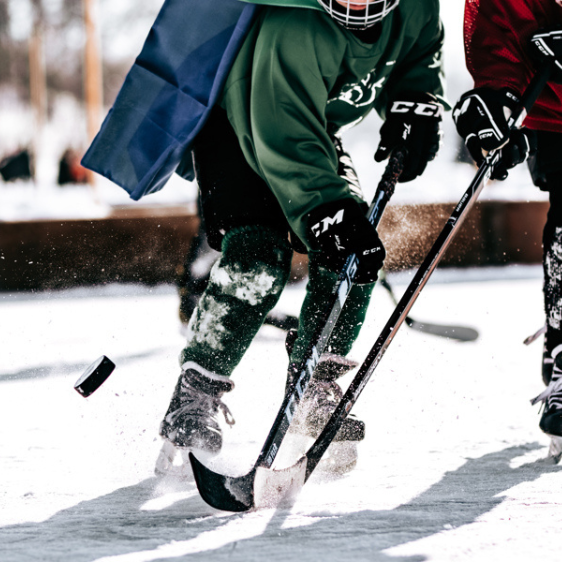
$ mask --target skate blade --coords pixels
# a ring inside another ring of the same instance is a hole
[[[176,447],[168,440],[164,440],[163,444],[157,458],[154,471],[156,476],[163,477],[170,477],[183,480],[194,481],[193,473],[189,459],[189,453],[194,452],[199,456],[207,460],[216,455],[199,449],[182,448]]]
[[[165,439],[157,458],[154,471],[156,476],[163,477],[172,477],[184,480],[193,479],[190,463],[185,464],[181,458],[181,462],[177,462],[180,457],[178,455],[178,450],[173,444],[166,440]]]
[[[548,457],[553,460],[555,464],[559,463],[562,457],[562,437],[556,436],[551,435],[551,440]]]

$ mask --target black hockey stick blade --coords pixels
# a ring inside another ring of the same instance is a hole
[[[433,335],[452,339],[463,342],[475,341],[479,336],[479,332],[473,328],[462,326],[440,324],[417,321],[409,316],[405,318],[406,325],[414,330]],[[390,296],[395,306],[399,303],[393,290],[382,270],[378,280],[382,287],[386,289]]]
[[[437,324],[433,323],[416,321],[409,317],[405,319],[407,326],[414,330],[445,338],[453,339],[460,342],[469,342],[477,340],[479,336],[479,332],[475,329],[466,326],[446,325]]]
[[[204,465],[190,452],[189,457],[196,483],[200,494],[203,500],[211,506],[218,509],[235,512],[242,512],[247,511],[254,507],[254,484],[256,472],[256,467],[245,476],[235,477],[222,475],[211,470]]]
[[[217,473],[204,466],[191,452],[189,456],[195,480],[202,499],[211,506],[217,509],[235,512],[245,512],[257,507],[269,507],[289,504],[300,491],[305,482],[306,476],[306,458],[302,457],[295,465],[281,470],[274,470],[262,467],[256,467],[246,475],[239,477],[226,476]]]

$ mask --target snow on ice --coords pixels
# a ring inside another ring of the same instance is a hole
[[[0,403],[2,488],[0,519],[0,541],[4,561],[48,560],[134,562],[164,560],[337,560],[344,556],[355,560],[448,561],[559,559],[562,497],[559,468],[546,460],[549,439],[538,430],[538,410],[528,403],[540,390],[541,343],[526,347],[521,341],[543,323],[540,267],[513,267],[437,273],[422,293],[411,314],[416,320],[470,325],[480,330],[478,341],[462,344],[402,327],[353,411],[367,423],[367,439],[360,444],[357,469],[339,479],[315,474],[290,508],[261,510],[245,514],[221,513],[203,503],[192,482],[153,476],[154,463],[161,444],[156,432],[178,376],[177,356],[183,345],[177,319],[178,298],[172,286],[152,289],[124,286],[33,295],[0,296],[2,354]],[[236,390],[224,398],[238,422],[231,430],[225,425],[225,449],[211,467],[229,474],[244,474],[254,462],[282,398],[287,363],[281,331],[265,326],[234,374]],[[352,355],[364,358],[393,308],[385,291],[377,287],[365,327]],[[118,364],[115,372],[95,394],[86,400],[71,388],[83,369],[102,353]],[[303,298],[303,285],[286,289],[279,307],[296,313]],[[389,278],[399,294],[404,288],[408,273]]]

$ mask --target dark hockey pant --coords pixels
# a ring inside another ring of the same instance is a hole
[[[556,347],[562,344],[562,157],[562,133],[556,133],[540,131],[536,133],[537,145],[536,155],[529,162],[529,166],[534,183],[543,190],[549,192],[550,204],[546,223],[543,233],[544,302],[547,328],[546,343],[545,348],[549,354]]]

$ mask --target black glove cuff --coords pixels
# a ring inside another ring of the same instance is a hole
[[[498,89],[487,87],[478,87],[463,93],[457,105],[462,103],[466,99],[478,96],[482,99],[484,104],[487,105],[505,106],[513,110],[521,102],[521,96],[517,91],[509,87],[505,87]]]

